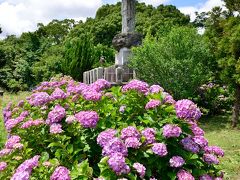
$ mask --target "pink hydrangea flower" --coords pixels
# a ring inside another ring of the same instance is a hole
[[[183,165],[185,162],[183,158],[179,156],[173,156],[169,161],[170,167],[174,167],[177,168],[183,166]]]
[[[50,134],[59,134],[63,132],[62,127],[62,125],[57,123],[53,123],[55,124],[51,124],[50,127]]]
[[[175,137],[179,137],[182,132],[181,128],[176,125],[168,124],[166,125],[164,125],[163,130],[163,136],[166,138]]]
[[[86,128],[95,128],[99,119],[99,117],[97,113],[98,112],[92,111],[82,111],[76,114],[75,115],[76,118],[78,122],[80,122],[81,125]]]
[[[143,178],[145,175],[146,170],[145,166],[140,163],[134,163],[133,166],[133,168],[137,171],[141,178]]]
[[[5,162],[0,162],[0,172],[6,169],[7,167],[7,163]]]
[[[70,172],[67,168],[63,166],[58,166],[60,167],[57,167],[53,173],[50,178],[50,180],[71,180],[70,173]]]
[[[152,149],[153,153],[161,157],[166,156],[168,153],[166,145],[163,143],[154,143]]]
[[[161,102],[158,100],[152,100],[154,99],[151,100],[146,104],[145,109],[153,109],[159,106],[160,106]]]
[[[177,172],[177,176],[178,180],[195,180],[195,179],[192,175],[192,174],[187,171],[183,169],[182,169]]]

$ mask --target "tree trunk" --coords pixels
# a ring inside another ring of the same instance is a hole
[[[233,111],[232,118],[232,127],[236,127],[238,123],[240,108],[240,85],[237,85],[236,90],[235,88],[234,101]]]

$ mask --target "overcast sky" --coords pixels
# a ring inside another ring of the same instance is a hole
[[[45,24],[49,22],[53,19],[67,19],[84,20],[88,17],[94,17],[97,9],[104,4],[112,4],[117,2],[120,0],[0,0],[0,25],[2,28],[3,33],[0,34],[0,38],[4,37],[11,34],[20,35],[22,32],[33,31],[37,28],[37,23],[41,22]],[[173,4],[184,13],[191,15],[191,19],[194,19],[194,11],[209,11],[212,7],[217,6],[222,6],[223,4],[221,0],[139,0],[139,1],[156,6],[160,4]]]

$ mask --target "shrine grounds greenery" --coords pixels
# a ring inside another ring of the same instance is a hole
[[[224,149],[225,153],[225,157],[221,158],[220,168],[224,170],[225,174],[225,179],[233,180],[237,180],[240,176],[240,148],[239,133],[239,129],[232,129],[230,126],[230,116],[227,114],[225,115],[209,117],[205,118],[205,117],[201,118],[200,125],[206,133],[206,137],[209,141],[209,145],[215,145],[219,146]],[[11,101],[15,103],[31,94],[28,92],[20,92],[17,94],[10,94],[6,93],[0,100],[0,112],[7,103]],[[2,148],[4,144],[6,137],[6,132],[3,126],[2,112],[0,116],[0,148]]]

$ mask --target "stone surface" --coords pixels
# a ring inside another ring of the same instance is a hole
[[[122,18],[122,33],[125,33],[134,32],[135,26],[135,12],[136,0],[122,0],[122,6],[121,10]]]
[[[132,46],[136,46],[141,45],[142,41],[142,37],[144,37],[139,33],[134,32],[130,33],[122,33],[118,34],[113,38],[112,43],[115,49],[118,51],[122,48],[126,47],[127,48],[131,48]]]

